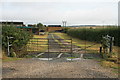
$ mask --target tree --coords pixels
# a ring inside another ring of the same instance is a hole
[[[45,27],[42,23],[38,23],[37,26],[38,28],[44,30],[45,28]]]

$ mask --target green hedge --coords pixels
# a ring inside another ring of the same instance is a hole
[[[100,29],[89,29],[85,28],[87,29],[84,28],[82,29],[72,29],[68,30],[67,34],[73,37],[75,37],[80,39],[89,41],[96,42],[100,43],[102,36],[104,36],[108,34],[110,36],[111,36],[115,38],[114,45],[119,46],[120,46],[120,28],[106,28],[102,29],[104,28]]]
[[[13,25],[7,26],[8,25],[3,25],[2,28],[2,45],[4,49],[7,49],[7,44],[8,46],[7,42],[8,42],[7,36],[11,37],[15,37],[12,39],[10,39],[10,43],[12,44],[12,49],[15,51],[21,48],[27,44],[27,43],[30,39],[31,38],[33,37],[32,33],[29,33],[29,32],[18,29],[14,26]]]

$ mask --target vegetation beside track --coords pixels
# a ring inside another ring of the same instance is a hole
[[[2,61],[6,62],[10,61],[14,61],[24,59],[22,58],[12,57],[8,57],[6,56],[6,52],[2,50]]]
[[[38,43],[34,42],[34,41],[36,41],[36,40],[30,39],[30,41],[27,43],[27,51],[39,51],[42,52],[42,51],[45,51],[47,49],[47,46],[44,45],[39,45],[37,46],[37,44],[47,44],[48,41],[45,41],[40,39],[39,41],[43,41],[43,42],[38,42]],[[2,60],[6,62],[6,61],[16,61],[16,60],[20,60],[24,58],[17,58],[17,57],[8,57],[6,56],[7,53],[5,51],[2,51],[3,55],[2,55]],[[47,36],[49,36],[47,34],[46,35],[33,35],[33,38],[46,38],[45,40],[47,39]],[[33,42],[31,42],[32,40]],[[28,43],[30,43],[29,45]],[[30,42],[31,42],[31,43]]]
[[[89,29],[83,28],[85,29],[69,29],[67,32],[68,35],[79,39],[88,41],[100,43],[102,39],[102,36],[108,35],[114,37],[115,41],[114,39],[114,44],[115,46],[119,46],[120,48],[120,36],[119,38],[120,32],[120,28],[107,28],[93,29]]]
[[[30,33],[30,32],[18,29],[14,26],[12,24],[10,25],[6,25],[8,24],[2,26],[2,36],[1,34],[2,40],[2,50],[4,50],[6,56],[13,57],[19,57],[24,54],[25,48],[27,47],[25,47],[27,43],[30,39],[31,38],[33,37],[32,33]],[[7,55],[8,43],[8,41],[11,46],[10,47],[10,53],[11,54]],[[21,51],[22,52],[18,53],[19,49]]]

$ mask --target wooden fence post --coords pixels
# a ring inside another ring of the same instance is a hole
[[[102,53],[102,47],[100,47],[100,53]]]

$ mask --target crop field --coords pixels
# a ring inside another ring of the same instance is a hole
[[[98,29],[72,29],[68,30],[67,34],[70,36],[83,40],[94,42],[100,43],[102,39],[102,36],[108,35],[114,37],[114,45],[116,46],[120,46],[120,41],[119,43],[120,39],[120,36],[119,38],[120,32],[120,28],[102,28]]]

